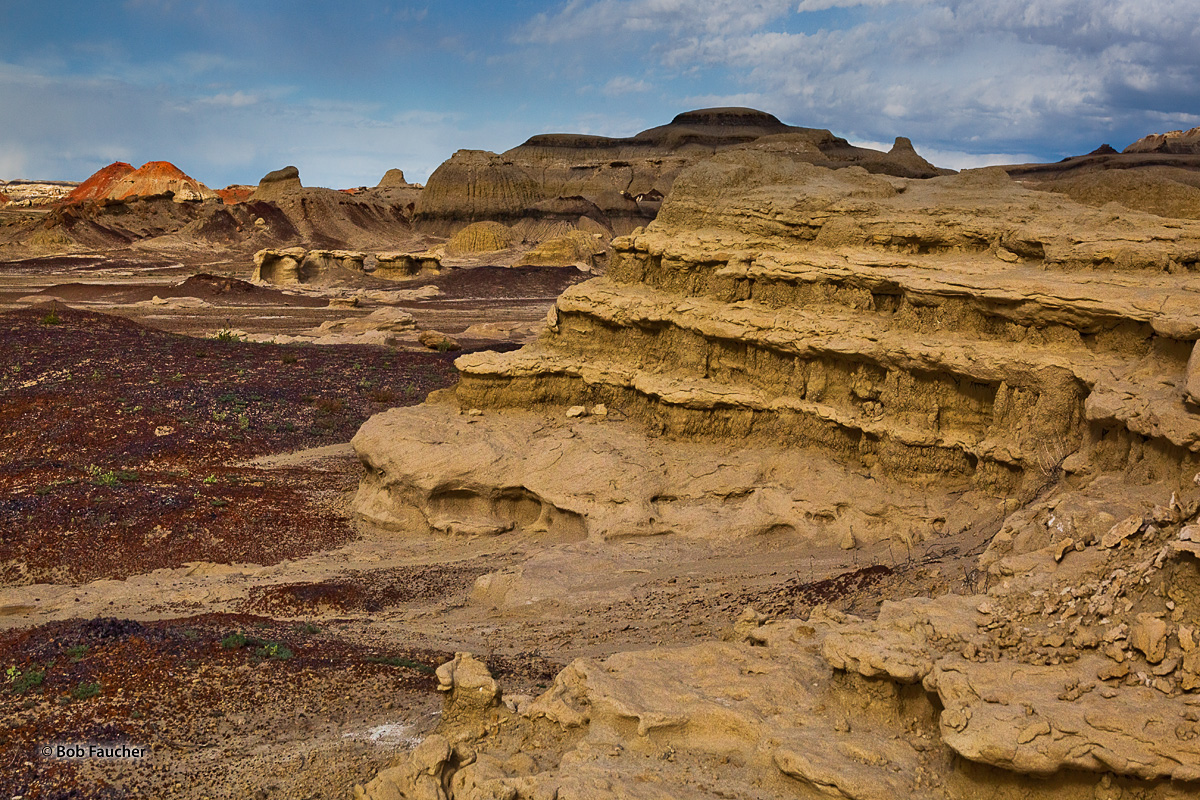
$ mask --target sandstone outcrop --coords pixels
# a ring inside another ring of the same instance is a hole
[[[231,185],[222,189],[216,190],[216,194],[225,204],[230,205],[247,202],[253,195],[257,187],[245,185]]]
[[[545,694],[449,715],[428,748],[364,788],[365,797],[418,796],[414,775],[434,775],[444,797],[816,797],[1183,798],[1200,790],[1200,451],[1193,351],[1200,336],[1200,224],[1107,206],[1099,209],[1016,184],[999,168],[923,180],[817,167],[769,149],[742,147],[681,172],[654,223],[616,241],[608,273],[564,292],[537,343],[511,353],[481,352],[459,357],[460,384],[419,407],[390,410],[367,421],[353,442],[367,469],[354,504],[360,517],[394,529],[495,536],[518,534],[605,547],[642,535],[734,540],[769,535],[829,548],[936,540],[955,531],[985,530],[979,580],[954,593],[888,603],[874,620],[818,609],[807,621],[771,621],[747,611],[730,641],[575,661]],[[530,602],[517,574],[481,577],[476,595],[499,607]]]
[[[447,242],[445,246],[446,253],[453,256],[470,255],[500,251],[512,247],[516,242],[512,229],[498,222],[486,221],[471,224],[454,234]]]
[[[1150,134],[1126,147],[1122,152],[1127,153],[1169,153],[1200,154],[1200,126],[1186,131],[1177,130],[1159,134]]]
[[[561,236],[552,238],[542,242],[523,254],[517,261],[517,266],[581,266],[588,269],[603,269],[606,263],[609,249],[603,235],[577,230]]]
[[[871,170],[924,178],[941,173],[900,140],[889,154],[852,146],[828,131],[785,125],[772,115],[746,108],[717,108],[681,113],[671,123],[625,138],[561,134],[541,134],[502,154],[462,149],[432,174],[417,204],[415,218],[424,228],[445,236],[472,222],[489,220],[512,224],[524,218],[576,223],[584,216],[619,234],[653,218],[679,171],[724,149],[753,146],[770,140],[795,159],[829,165],[860,164]]]
[[[362,276],[366,254],[361,252],[338,250],[306,250],[301,247],[282,249],[263,249],[254,255],[255,268],[251,281],[282,285],[295,284],[329,283]]]
[[[403,280],[440,273],[442,269],[441,257],[437,253],[425,252],[412,253],[402,252],[385,252],[377,254],[375,277],[388,280]]]
[[[392,168],[387,171],[378,183],[376,188],[386,189],[387,188],[410,188],[414,185],[408,183],[405,178],[403,171],[396,168]]]
[[[300,180],[298,168],[294,166],[287,166],[280,169],[267,173],[260,181],[252,199],[266,201],[275,201],[286,195],[300,190],[304,188]]]

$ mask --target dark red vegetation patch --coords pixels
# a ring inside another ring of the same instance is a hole
[[[451,354],[398,353],[382,347],[313,347],[196,339],[149,329],[122,318],[47,305],[0,315],[0,581],[76,581],[123,576],[197,560],[275,562],[343,543],[351,534],[345,520],[329,509],[331,497],[352,487],[318,470],[257,470],[235,464],[257,455],[348,441],[367,416],[390,407],[420,402],[430,390],[452,384],[455,378]]]

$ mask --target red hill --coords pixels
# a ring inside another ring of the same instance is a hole
[[[10,202],[10,198],[2,192],[0,192],[0,207]]]
[[[83,182],[67,196],[66,202],[71,203],[83,202],[108,197],[115,183],[135,171],[131,164],[117,161],[99,170]]]
[[[255,191],[257,187],[244,185],[231,185],[223,189],[216,190],[216,194],[220,197],[225,205],[231,205],[246,202]]]
[[[163,161],[152,161],[129,173],[115,182],[107,196],[117,199],[125,199],[135,196],[161,195],[173,191],[176,200],[202,200],[217,197],[216,193],[169,162]]]

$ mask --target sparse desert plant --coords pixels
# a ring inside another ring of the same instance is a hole
[[[221,646],[226,649],[239,649],[254,641],[241,632],[236,632],[227,635],[221,639]]]
[[[284,645],[278,642],[268,641],[261,644],[255,651],[255,655],[261,658],[269,658],[279,660],[287,660],[293,657],[293,651]]]
[[[21,670],[16,667],[9,667],[6,671],[6,682],[8,691],[13,694],[23,694],[42,685],[45,675],[45,669],[32,668],[27,670]]]
[[[297,363],[298,359],[296,355],[289,353],[283,355],[281,361],[285,364],[293,364]]]
[[[334,398],[324,398],[316,402],[317,413],[324,416],[330,416],[342,413],[345,409],[345,405],[342,400]]]
[[[73,699],[82,701],[99,695],[103,689],[99,682],[84,682],[79,684],[72,690],[71,695]]]
[[[88,650],[88,645],[84,644],[78,644],[67,648],[65,652],[72,662],[76,663],[80,661],[85,657]]]
[[[40,321],[42,325],[57,325],[62,324],[62,319],[58,313],[57,306],[53,305],[47,314],[42,317]]]
[[[392,388],[381,388],[373,391],[369,394],[369,398],[373,401],[379,403],[391,403],[398,399],[397,393]]]
[[[213,338],[217,341],[222,342],[244,342],[246,339],[245,335],[236,333],[231,329],[227,328],[223,328],[216,333]]]

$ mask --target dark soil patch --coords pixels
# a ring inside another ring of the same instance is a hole
[[[347,441],[368,416],[392,406],[418,404],[430,390],[454,383],[453,354],[396,352],[387,348],[359,346],[311,347],[197,339],[146,328],[122,318],[46,305],[0,315],[0,580],[88,580],[101,577],[116,578],[195,560],[275,562],[339,544],[352,535],[344,520],[328,510],[330,494],[350,489],[314,471],[258,471],[230,465],[256,455]]]
[[[334,631],[243,615],[206,615],[185,619],[143,623],[117,619],[71,620],[0,634],[0,663],[6,671],[0,694],[0,796],[34,798],[99,797],[163,797],[179,794],[177,783],[189,788],[220,787],[239,797],[236,785],[225,783],[230,765],[196,756],[210,749],[244,757],[256,751],[276,751],[305,741],[337,719],[343,727],[372,724],[386,707],[403,719],[405,706],[427,707],[436,685],[432,667],[449,659],[449,653],[416,649],[366,647],[346,642]],[[58,743],[99,743],[149,747],[149,755],[142,761],[65,760],[45,755],[42,748]]]
[[[490,570],[484,565],[471,566],[431,565],[366,571],[353,571],[338,579],[311,583],[293,583],[253,588],[245,605],[246,611],[284,616],[297,616],[335,611],[376,613],[403,603],[435,600],[464,592],[481,575]]]
[[[837,607],[844,610],[850,610],[858,600],[869,594],[869,602],[876,603],[878,591],[872,591],[883,581],[894,574],[894,570],[888,566],[877,564],[860,569],[843,573],[828,579],[807,582],[794,577],[778,588],[744,593],[730,606],[738,608],[752,605],[758,612],[774,617],[807,617],[813,607],[823,604]]]

